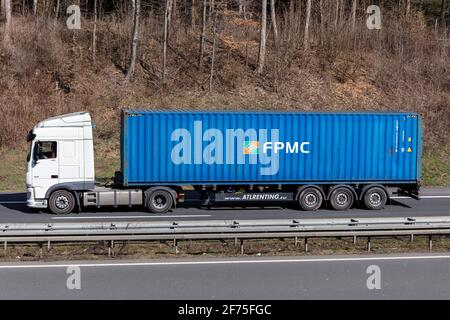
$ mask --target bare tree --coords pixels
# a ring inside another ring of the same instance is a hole
[[[60,5],[60,0],[57,0],[55,12],[55,24],[56,22],[57,21],[59,17]],[[94,0],[96,1],[98,0]]]
[[[263,70],[264,66],[265,58],[266,44],[266,40],[267,18],[267,0],[262,0],[261,12],[261,16],[260,37],[259,53],[258,64],[258,68],[257,70],[258,74],[261,74]]]
[[[446,19],[445,21],[447,6],[447,1],[449,0],[442,0],[441,5],[441,23],[444,28],[445,28],[446,24]]]
[[[242,16],[244,9],[244,0],[238,0],[238,8],[239,12],[238,10],[240,16]]]
[[[97,21],[97,0],[94,0],[94,24],[93,29],[92,48],[92,57],[94,64],[96,60],[96,39]],[[59,3],[59,0],[58,1]]]
[[[320,0],[319,4],[320,16],[320,39],[322,47],[324,43],[325,31],[325,20],[324,9],[324,5],[323,1],[325,0]]]
[[[4,41],[7,45],[9,43],[10,39],[11,19],[11,9],[12,11],[11,4],[11,0],[5,0],[3,5],[5,5],[3,7],[5,14],[6,19],[4,35]]]
[[[167,48],[169,33],[169,29],[171,17],[172,1],[173,0],[166,0],[165,14],[164,19],[164,25],[163,46],[163,56],[162,77],[162,81],[163,85],[165,84],[166,80],[166,75],[167,53]]]
[[[33,0],[33,13],[36,17],[37,12],[38,0]]]
[[[279,43],[278,38],[279,40],[278,31],[278,30],[276,18],[276,13],[275,0],[271,0],[271,5],[270,3],[271,9],[271,17],[274,34],[274,40],[276,48],[278,49]]]
[[[137,52],[138,34],[139,23],[140,13],[140,1],[142,0],[132,0],[134,5],[133,16],[133,28],[132,32],[131,53],[129,67],[126,76],[126,81],[130,81],[132,79],[134,72],[135,68],[136,56]]]
[[[206,25],[206,18],[207,0],[203,0],[202,11],[202,24],[200,38],[199,58],[198,64],[198,68],[201,70],[203,60],[204,52],[205,41]]]
[[[406,0],[406,16],[409,16],[411,8],[411,0]]]
[[[339,14],[340,2],[341,1],[337,0],[335,2],[335,10],[334,27],[336,31],[337,29],[339,17]]]
[[[195,0],[191,0],[191,28],[194,28],[196,23],[196,11]]]
[[[309,49],[309,31],[311,14],[311,10],[312,0],[307,0],[306,17],[305,27],[304,34],[304,41],[303,46],[304,44],[304,49],[307,50]]]
[[[217,39],[216,35],[217,31],[217,18],[218,14],[216,9],[214,12],[213,32],[213,43],[212,48],[211,65],[210,70],[209,87],[209,91],[213,90],[212,89],[213,80],[214,72],[215,59],[216,53],[216,45]]]
[[[352,9],[351,13],[352,19],[351,17],[352,21],[352,29],[354,32],[356,25],[356,16],[357,4],[357,0],[353,0],[352,5]]]

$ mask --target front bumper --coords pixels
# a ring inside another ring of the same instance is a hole
[[[35,199],[34,196],[34,189],[32,188],[27,188],[27,206],[31,208],[41,208],[39,209],[47,208],[47,200],[45,199]]]

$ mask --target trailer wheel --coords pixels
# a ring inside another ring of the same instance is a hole
[[[52,193],[49,199],[49,203],[48,206],[51,212],[55,214],[70,214],[73,210],[75,206],[75,200],[74,194],[66,190],[56,190],[56,191]]]
[[[387,202],[388,197],[386,193],[382,188],[378,187],[371,187],[365,192],[364,197],[364,203],[367,209],[372,210],[380,210],[384,208]]]
[[[341,211],[349,209],[353,204],[354,200],[354,196],[352,191],[350,189],[343,187],[339,187],[332,191],[330,195],[330,201],[331,207],[335,210]]]
[[[322,205],[323,199],[322,193],[317,189],[315,188],[310,187],[303,190],[300,194],[298,198],[299,203],[302,210],[307,211],[314,211],[318,209]]]
[[[155,190],[148,196],[147,201],[147,206],[149,210],[153,213],[165,213],[169,211],[172,206],[173,202],[171,194],[167,191],[163,190]]]

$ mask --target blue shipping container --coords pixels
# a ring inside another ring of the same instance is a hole
[[[421,121],[419,115],[414,113],[312,113],[290,112],[226,112],[123,110],[121,121],[121,168],[124,185],[177,185],[262,184],[300,184],[307,183],[324,184],[377,182],[387,184],[417,183],[421,175]]]

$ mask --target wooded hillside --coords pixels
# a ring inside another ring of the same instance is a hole
[[[39,120],[54,115],[83,110],[91,111],[97,124],[97,139],[107,141],[117,137],[119,109],[123,107],[225,109],[369,110],[396,110],[421,112],[424,116],[427,148],[448,145],[450,121],[449,1],[445,0],[332,0],[127,0],[2,0],[0,26],[0,148],[11,147],[24,140],[27,131]]]

